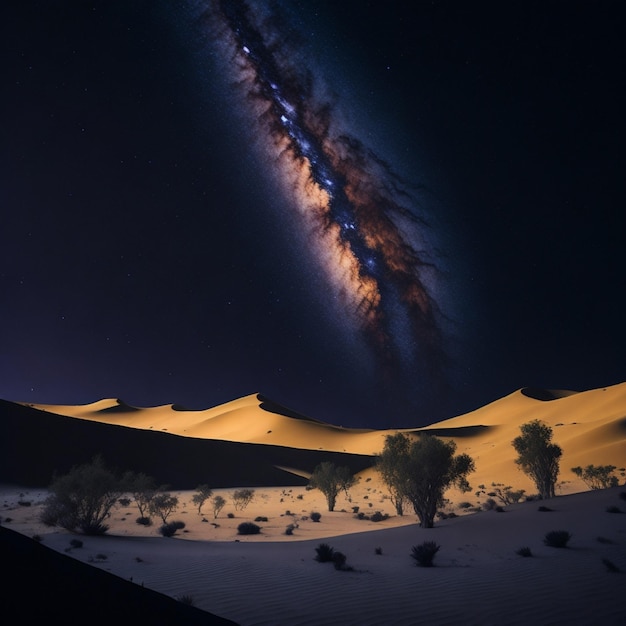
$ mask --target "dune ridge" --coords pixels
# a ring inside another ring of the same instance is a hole
[[[561,485],[561,494],[584,490],[588,487],[570,471],[571,467],[588,464],[626,466],[626,382],[615,385],[586,391],[542,390],[522,388],[473,411],[422,427],[414,428],[362,429],[341,427],[303,416],[255,393],[209,409],[178,411],[171,405],[151,407],[131,407],[118,399],[103,399],[87,405],[28,405],[41,411],[99,423],[177,435],[190,438],[274,446],[303,450],[313,450],[373,457],[383,449],[385,436],[400,432],[414,435],[425,431],[456,442],[458,451],[470,454],[476,462],[476,471],[472,476],[472,483],[485,484],[496,482],[516,485],[530,493],[534,487],[528,477],[519,471],[513,460],[511,442],[519,433],[520,425],[533,419],[540,419],[553,429],[554,439],[563,449]],[[304,475],[311,470],[281,462],[281,466],[289,466]]]

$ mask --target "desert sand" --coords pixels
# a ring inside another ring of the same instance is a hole
[[[411,510],[397,517],[376,471],[367,464],[357,471],[358,485],[339,497],[335,512],[328,512],[323,494],[304,488],[312,464],[328,453],[357,467],[381,449],[388,431],[342,428],[292,413],[255,394],[205,411],[187,411],[173,405],[158,407],[131,407],[116,399],[80,406],[3,404],[3,424],[11,424],[2,452],[18,470],[37,463],[39,448],[25,440],[23,425],[57,423],[72,446],[50,440],[41,455],[52,468],[82,461],[92,450],[80,442],[92,441],[94,432],[102,433],[101,441],[117,441],[120,458],[134,458],[123,454],[125,440],[142,432],[145,446],[168,444],[170,466],[192,440],[211,442],[212,452],[224,468],[244,466],[253,477],[242,481],[243,474],[199,481],[197,473],[171,490],[179,499],[179,509],[169,518],[183,521],[186,527],[169,539],[158,534],[158,520],[150,528],[136,524],[137,511],[133,503],[115,508],[109,521],[110,531],[103,537],[80,537],[84,546],[74,549],[69,542],[77,536],[42,524],[39,516],[49,483],[34,481],[32,472],[23,482],[8,463],[2,466],[0,497],[0,517],[3,527],[39,540],[40,545],[168,597],[190,599],[197,608],[241,625],[410,624],[626,624],[626,605],[622,596],[626,578],[626,384],[581,392],[522,389],[470,413],[408,432],[427,430],[457,443],[457,452],[466,452],[476,460],[476,471],[469,476],[472,492],[448,491],[444,517],[431,529],[420,529]],[[495,482],[534,494],[533,484],[516,466],[511,442],[522,423],[539,418],[553,428],[555,441],[564,449],[556,498],[540,502],[532,500],[505,506],[502,512],[482,510]],[[571,472],[573,465],[616,465],[620,487],[593,491]],[[228,501],[216,519],[208,501],[199,512],[190,499],[198,483],[222,484],[213,490]],[[322,541],[346,554],[351,571],[339,571],[315,560],[315,549]],[[418,567],[410,555],[412,546],[431,540],[441,545],[433,568]],[[573,535],[567,549],[543,545],[546,532],[565,529]],[[234,509],[231,492],[243,486],[255,488],[254,500],[243,510]],[[288,466],[265,472],[247,464],[251,458],[268,467],[283,459],[284,449],[296,451]],[[263,517],[260,535],[238,536],[237,524]],[[356,519],[354,509],[369,515],[377,510],[389,517],[379,522]],[[50,446],[63,451],[63,460],[43,453]],[[67,430],[78,422],[101,430]],[[521,547],[530,547],[533,557],[525,558],[516,553]],[[227,457],[239,453],[239,463],[229,466]],[[318,523],[311,520],[313,510],[323,515]],[[293,535],[284,534],[288,525],[294,525]]]

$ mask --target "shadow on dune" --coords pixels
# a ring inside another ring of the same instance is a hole
[[[49,485],[55,472],[61,474],[67,473],[73,466],[91,461],[96,454],[100,454],[107,465],[120,472],[128,471],[143,472],[151,476],[160,484],[168,484],[173,489],[194,489],[198,484],[207,483],[213,488],[305,485],[308,481],[301,476],[282,470],[277,466],[295,468],[310,475],[317,464],[328,461],[347,466],[355,473],[373,465],[373,456],[309,450],[278,446],[244,443],[186,437],[165,433],[106,424],[62,416],[0,399],[0,478],[3,482],[32,487]]]
[[[527,387],[521,389],[521,393],[525,396],[536,400],[545,401],[551,401],[577,394],[580,392],[569,390],[556,390]]]
[[[17,624],[48,624],[59,623],[65,626],[110,626],[114,624],[149,624],[153,626],[171,626],[177,624],[193,626],[237,626],[235,622],[222,618],[99,569],[53,550],[34,540],[0,525],[0,550],[3,568],[8,575],[3,583],[3,614],[12,616],[11,621]]]

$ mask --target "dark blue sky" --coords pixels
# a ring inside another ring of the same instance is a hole
[[[324,2],[289,2],[286,22],[299,28],[301,52],[331,89],[353,133],[414,185],[441,257],[441,307],[455,329],[447,390],[430,393],[426,383],[399,372],[400,386],[385,386],[363,359],[363,347],[346,338],[328,301],[323,277],[302,257],[301,240],[274,194],[245,127],[233,121],[237,95],[228,89],[228,69],[220,66],[193,9],[182,11],[165,2],[63,2],[24,2],[2,8],[2,96],[0,278],[3,305],[0,338],[0,397],[12,401],[80,403],[116,396],[138,406],[177,403],[203,409],[255,391],[318,419],[351,426],[405,426],[425,424],[468,411],[525,386],[584,389],[626,381],[626,340],[620,307],[624,280],[625,122],[623,25],[618,2],[414,2]]]

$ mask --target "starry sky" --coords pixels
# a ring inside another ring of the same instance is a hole
[[[626,335],[623,322],[625,167],[624,25],[618,1],[415,1],[250,0],[251,12],[240,1],[26,1],[2,7],[2,95],[0,274],[0,398],[18,401],[77,404],[115,396],[139,407],[175,403],[200,410],[258,391],[293,410],[328,422],[355,427],[418,426],[465,413],[525,386],[582,390],[626,381]],[[310,185],[297,176],[308,167]],[[396,251],[408,262],[398,270]]]

